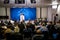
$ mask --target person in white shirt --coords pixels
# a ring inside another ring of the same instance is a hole
[[[20,21],[21,23],[24,19],[25,20],[24,14],[22,12],[20,15]]]

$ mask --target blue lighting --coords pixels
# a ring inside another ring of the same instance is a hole
[[[10,8],[10,15],[12,20],[20,20],[20,13],[23,13],[25,17],[25,20],[35,20],[36,18],[36,8]]]

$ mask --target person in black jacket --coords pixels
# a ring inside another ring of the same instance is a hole
[[[47,25],[48,30],[49,32],[48,31],[49,37],[53,38],[53,33],[57,33],[56,32],[55,26],[51,23],[53,22],[49,22],[49,25]]]
[[[23,33],[24,28],[25,30],[25,26],[22,21],[19,25],[18,23],[19,30],[20,28],[20,33]]]

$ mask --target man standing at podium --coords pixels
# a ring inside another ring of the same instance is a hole
[[[24,14],[22,12],[20,15],[20,21],[21,23],[24,19],[25,20]]]

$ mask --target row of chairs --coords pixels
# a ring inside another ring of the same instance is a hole
[[[6,35],[6,40],[56,40],[52,38],[48,38],[46,39],[43,34],[36,34],[31,37],[28,35],[29,36],[23,35],[22,35],[19,33],[14,33],[10,34],[12,33],[8,33],[4,35]]]
[[[44,36],[42,35],[35,35],[32,37],[25,37],[25,35],[21,35],[20,33],[14,33],[10,34],[12,33],[8,33],[4,35],[6,35],[6,40],[42,40]]]

